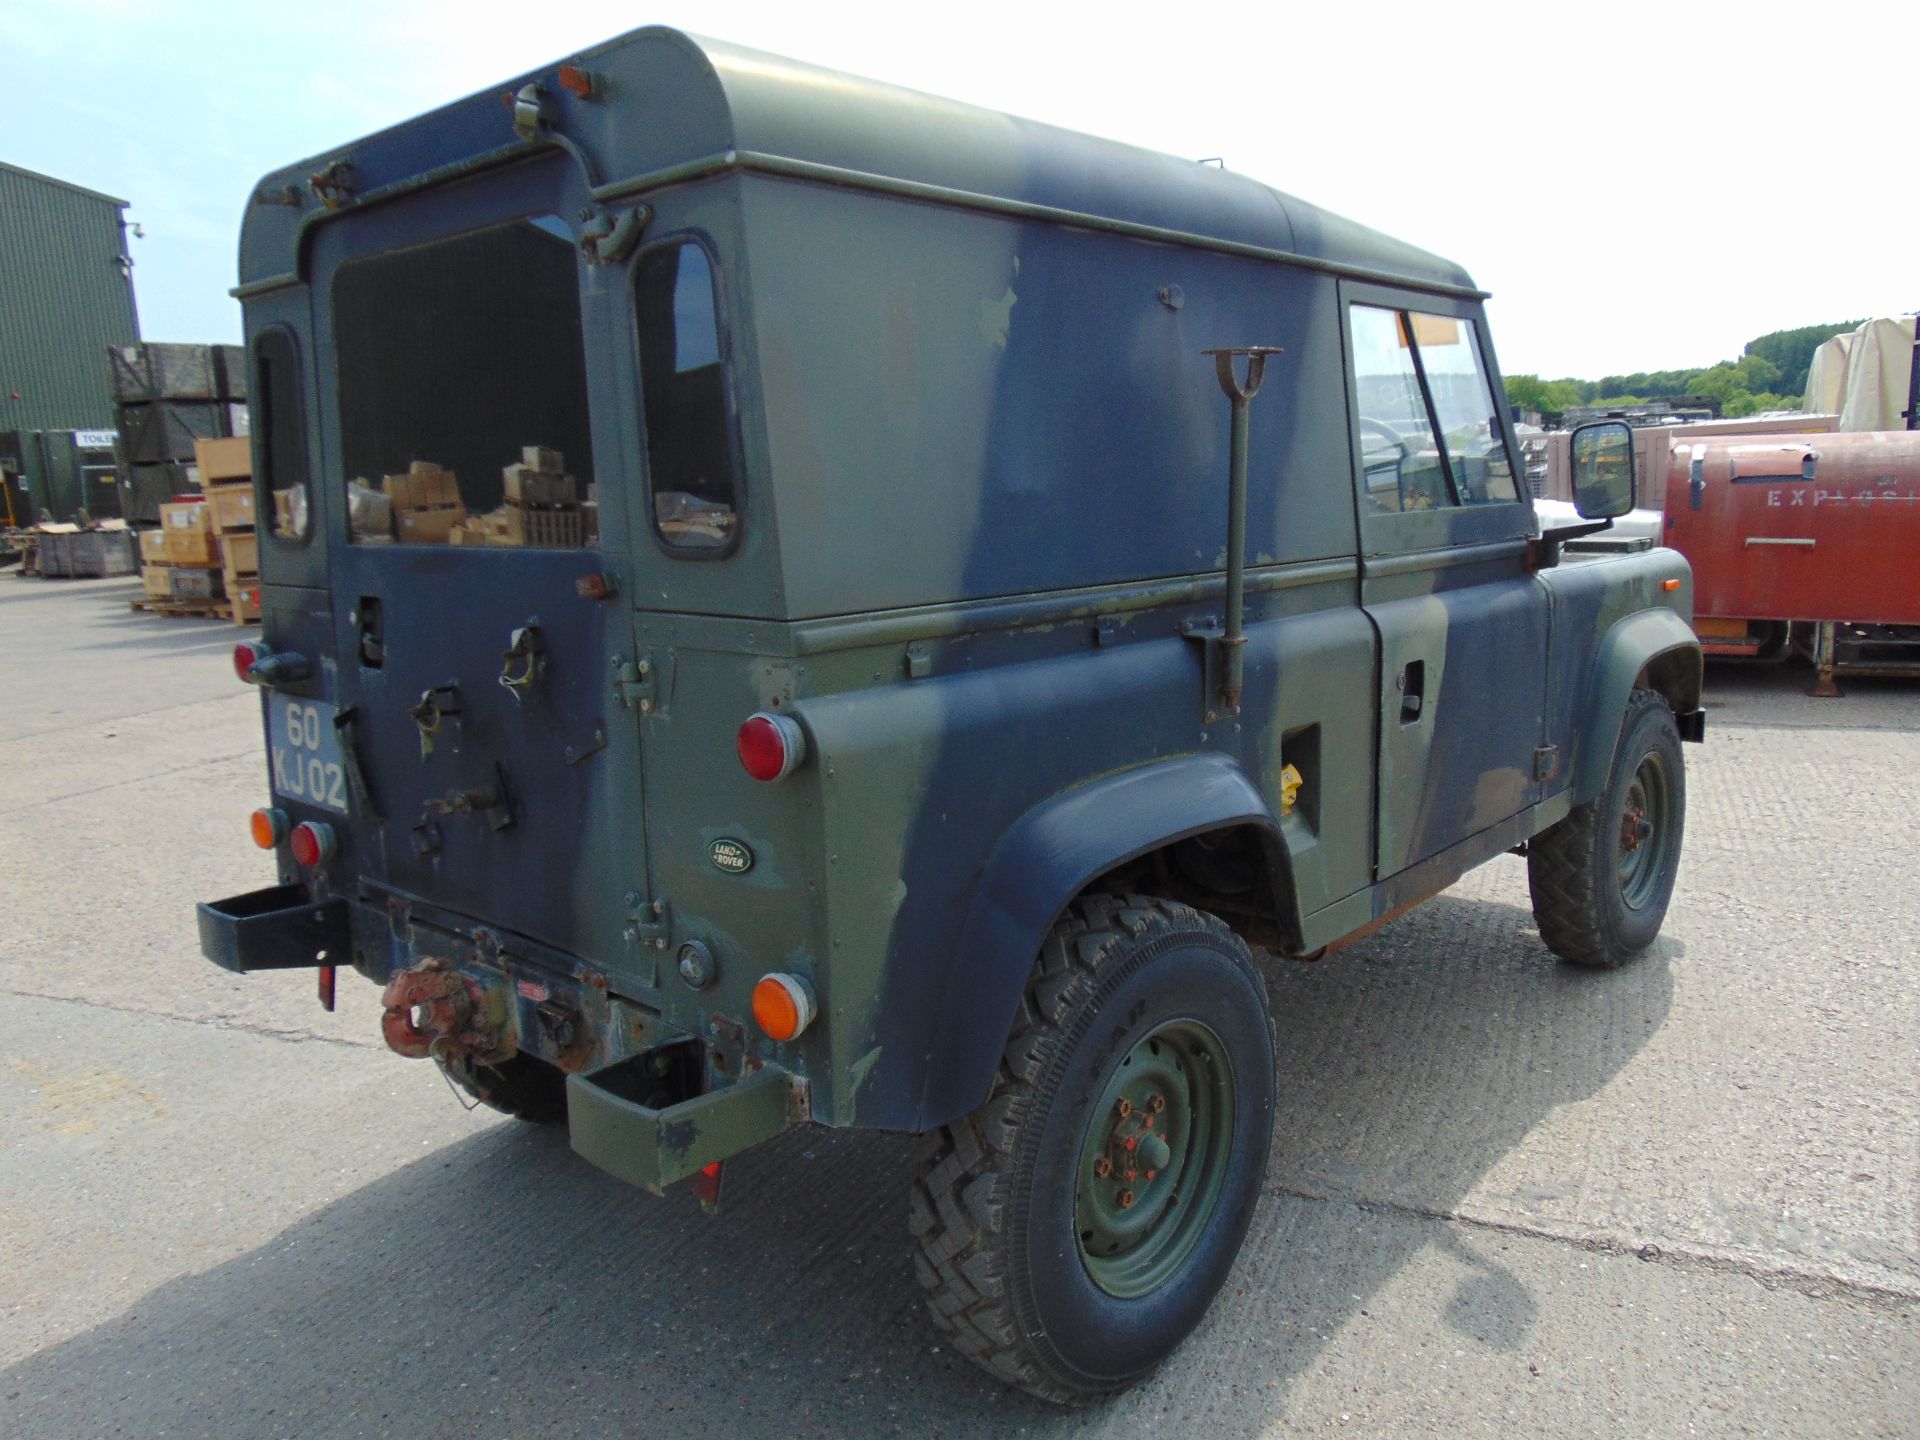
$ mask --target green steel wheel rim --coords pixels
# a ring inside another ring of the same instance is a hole
[[[1117,1061],[1088,1122],[1078,1157],[1074,1221],[1082,1262],[1095,1285],[1115,1298],[1134,1299],[1153,1292],[1176,1274],[1198,1244],[1224,1187],[1230,1155],[1234,1104],[1233,1074],[1225,1047],[1211,1029],[1193,1019],[1166,1021],[1139,1041]]]
[[[1665,873],[1672,844],[1670,819],[1672,807],[1671,781],[1664,758],[1654,752],[1642,757],[1627,791],[1621,815],[1617,871],[1622,899],[1629,909],[1640,910],[1654,897]]]

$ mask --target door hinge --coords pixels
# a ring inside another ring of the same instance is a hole
[[[623,896],[627,913],[624,936],[628,943],[640,950],[638,978],[651,987],[657,988],[660,983],[660,956],[672,944],[672,919],[670,903],[664,899],[647,900],[637,891],[629,891]]]
[[[666,949],[670,943],[672,928],[670,903],[662,898],[647,902],[636,892],[628,892],[625,898],[628,912],[627,939],[654,949]]]
[[[648,652],[641,652],[632,659],[614,655],[611,660],[613,693],[618,705],[636,710],[642,716],[664,713],[670,693],[673,670],[673,651],[669,651],[659,658]]]
[[[1534,752],[1533,777],[1537,782],[1551,779],[1557,774],[1559,767],[1559,748],[1555,745],[1538,746]]]

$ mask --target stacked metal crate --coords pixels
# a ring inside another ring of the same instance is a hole
[[[117,456],[122,493],[122,514],[131,521],[157,522],[160,505],[191,488],[187,470],[193,459],[195,441],[247,434],[245,351],[234,345],[144,344],[107,348],[108,382],[116,403],[119,436]]]

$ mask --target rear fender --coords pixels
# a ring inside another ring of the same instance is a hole
[[[1284,865],[1286,853],[1273,812],[1238,762],[1224,755],[1188,755],[1115,774],[1056,795],[1031,809],[1012,825],[990,852],[964,922],[940,1013],[946,1024],[932,1039],[920,1112],[923,1129],[944,1123],[975,1108],[986,1097],[1039,949],[1067,905],[1098,876],[1144,854],[1191,835],[1235,825],[1254,824],[1268,837],[1269,859]]]
[[[1652,670],[1676,715],[1688,716],[1699,710],[1701,686],[1701,653],[1699,641],[1685,619],[1668,609],[1647,609],[1618,620],[1602,641],[1593,672],[1573,759],[1572,773],[1575,804],[1593,801],[1606,782],[1629,697],[1642,671]]]

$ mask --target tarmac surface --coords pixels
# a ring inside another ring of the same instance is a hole
[[[44,582],[0,576],[0,1436],[945,1435],[1635,1435],[1920,1436],[1920,684],[1852,682],[1843,700],[1806,699],[1804,670],[1717,668],[1710,672],[1708,744],[1688,748],[1690,815],[1680,887],[1662,941],[1623,972],[1586,974],[1555,964],[1533,933],[1522,860],[1501,858],[1419,911],[1321,963],[1267,962],[1282,1068],[1269,1189],[1231,1283],[1198,1333],[1151,1380],[1106,1407],[1062,1413],[997,1388],[941,1344],[921,1315],[904,1218],[910,1147],[901,1137],[802,1130],[730,1164],[722,1213],[628,1189],[571,1155],[563,1135],[461,1107],[433,1070],[384,1049],[373,986],[343,973],[338,1013],[320,1011],[308,973],[231,977],[198,957],[192,903],[272,882],[244,822],[266,793],[256,698],[232,679],[233,626],[131,614],[131,582]]]

